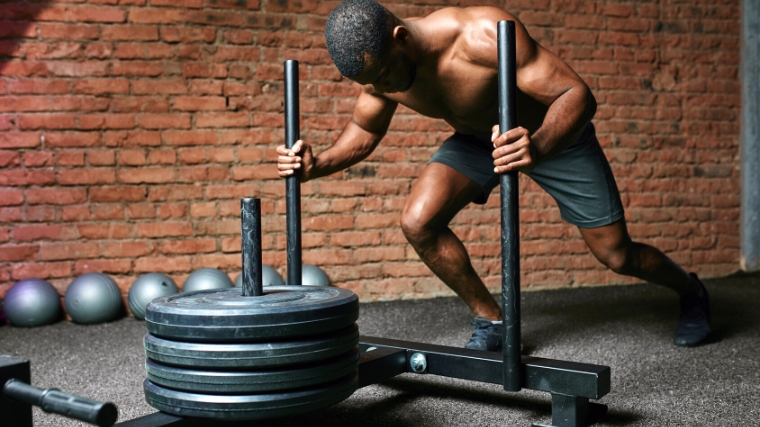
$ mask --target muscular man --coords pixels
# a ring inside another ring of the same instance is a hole
[[[695,274],[688,274],[656,248],[632,241],[628,234],[618,190],[591,123],[597,102],[583,80],[564,62],[534,41],[513,15],[494,7],[445,8],[422,18],[400,19],[373,0],[347,0],[334,9],[327,22],[325,33],[329,52],[341,75],[364,86],[350,121],[332,146],[316,155],[308,143],[298,140],[290,151],[283,146],[277,147],[279,175],[286,178],[299,170],[303,182],[343,170],[365,159],[383,139],[399,103],[426,116],[444,120],[456,131],[430,160],[411,189],[400,219],[403,233],[427,266],[469,306],[475,316],[475,330],[466,348],[500,351],[502,332],[500,308],[474,270],[465,247],[448,226],[453,217],[469,203],[484,203],[499,181],[499,174],[516,170],[528,175],[557,201],[563,219],[577,227],[594,256],[613,271],[673,289],[680,295],[681,317],[673,339],[676,345],[693,346],[705,341],[710,331],[708,293]],[[497,21],[516,20],[517,73],[519,126],[503,134],[498,133],[497,52]]]

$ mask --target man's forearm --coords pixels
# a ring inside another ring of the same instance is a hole
[[[323,177],[344,170],[365,159],[371,154],[384,135],[370,133],[364,130],[351,121],[346,126],[341,134],[332,146],[315,157],[315,163],[314,168],[311,174],[312,178]]]
[[[561,152],[577,140],[596,112],[596,101],[589,89],[584,86],[574,88],[564,93],[553,102],[548,109],[542,125],[530,138],[537,151],[534,163],[539,164],[550,159]]]

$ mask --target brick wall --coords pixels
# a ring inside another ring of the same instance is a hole
[[[270,0],[74,0],[26,2],[13,0],[0,2],[0,297],[19,278],[48,278],[62,293],[74,276],[95,270],[114,276],[124,292],[140,273],[167,272],[181,285],[189,273],[201,267],[218,267],[236,277],[240,267],[239,198],[263,198],[265,263],[285,271],[284,182],[276,177],[274,147],[283,140],[282,61],[295,58],[301,62],[302,136],[323,148],[335,138],[351,113],[358,88],[340,78],[326,51],[321,29],[335,2]],[[536,39],[570,63],[591,86],[600,105],[594,122],[621,189],[633,238],[655,244],[682,265],[709,278],[738,270],[739,185],[737,155],[739,101],[739,0],[641,1],[513,0],[505,5],[523,21]],[[365,300],[451,295],[418,259],[399,231],[399,214],[412,182],[450,128],[400,107],[385,141],[368,160],[345,172],[303,185],[304,262],[322,265],[336,285],[353,289]],[[553,201],[528,179],[520,178],[523,287],[530,289],[632,282],[605,271],[588,252],[576,229],[562,222]],[[452,224],[469,249],[476,268],[495,291],[500,287],[498,196],[485,206],[466,208]],[[430,0],[384,3],[401,17],[420,15],[457,2]]]

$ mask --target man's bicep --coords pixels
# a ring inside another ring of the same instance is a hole
[[[383,97],[378,96],[363,90],[359,96],[351,119],[353,123],[365,131],[382,137],[387,131],[398,104]]]
[[[566,92],[575,88],[587,89],[586,84],[568,64],[551,52],[534,42],[534,50],[531,56],[525,57],[517,70],[517,86],[523,92],[547,106],[552,104],[556,99]]]

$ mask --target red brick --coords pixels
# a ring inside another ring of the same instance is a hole
[[[115,156],[113,151],[109,150],[88,150],[87,155],[88,163],[93,166],[107,166],[115,164]]]
[[[191,182],[214,181],[227,181],[230,176],[230,171],[229,167],[218,166],[208,167],[185,167],[177,169],[177,182]]]
[[[229,112],[227,113],[203,113],[196,115],[196,127],[201,128],[220,128],[243,127],[247,127],[251,125],[250,113],[244,112]]]
[[[141,24],[175,24],[184,23],[186,19],[186,14],[184,10],[149,9],[132,9],[129,13],[129,21]]]
[[[0,188],[0,206],[9,206],[20,205],[24,203],[24,191],[20,190]]]
[[[188,272],[192,270],[193,264],[189,257],[143,257],[135,260],[134,267],[134,271],[138,273],[158,272],[163,273]]]
[[[7,168],[19,165],[20,163],[20,157],[18,153],[14,151],[10,151],[0,150],[0,167]]]
[[[78,80],[73,82],[72,91],[73,93],[97,95],[112,94],[127,94],[129,91],[129,80],[125,79],[113,79],[107,78],[99,79],[86,79]]]
[[[57,147],[91,147],[101,145],[101,136],[99,133],[91,132],[72,132],[70,133],[49,133],[45,134],[45,139],[46,147],[52,148]]]
[[[182,68],[184,77],[189,78],[227,78],[227,69],[225,65],[221,64],[191,63],[183,63]]]
[[[226,108],[226,99],[223,97],[208,97],[186,96],[178,96],[174,98],[173,107],[175,110],[186,111],[224,111]]]
[[[69,262],[55,262],[49,263],[35,262],[33,263],[20,263],[12,265],[11,274],[14,280],[20,280],[30,278],[46,279],[55,278],[67,278],[72,276],[72,264]]]
[[[90,43],[86,45],[85,52],[85,57],[90,58],[105,59],[110,58],[113,52],[111,43]]]
[[[193,264],[199,266],[205,266],[224,270],[236,268],[239,268],[241,262],[239,254],[212,254],[208,255],[193,256]]]
[[[216,252],[216,243],[215,239],[196,239],[194,240],[184,240],[168,241],[161,244],[160,249],[163,254],[171,255],[176,254],[186,254],[207,253]]]
[[[18,114],[18,125],[20,129],[27,130],[50,129],[65,130],[76,129],[76,115],[72,114]],[[38,141],[40,139],[40,135],[36,133]]]
[[[61,206],[61,220],[65,222],[73,221],[77,222],[89,220],[90,218],[90,213],[88,205],[75,205],[71,206]]]
[[[132,268],[132,261],[128,259],[121,259],[119,260],[85,260],[77,261],[74,266],[74,271],[76,275],[93,272],[119,274],[125,274],[130,272]]]
[[[234,162],[235,158],[233,149],[229,148],[212,148],[208,150],[208,157],[211,162],[216,163],[229,163]]]
[[[258,47],[246,47],[220,46],[216,51],[209,59],[215,62],[219,62],[230,61],[234,62],[243,61],[256,61],[260,60],[261,52]]]
[[[158,214],[159,218],[164,219],[172,219],[185,218],[187,215],[187,205],[184,203],[164,203],[159,205]]]
[[[105,146],[114,147],[147,146],[157,146],[161,144],[161,135],[159,132],[143,131],[133,131],[129,132],[105,132]]]
[[[333,233],[330,237],[330,244],[334,246],[350,247],[363,246],[379,246],[381,243],[381,232],[342,232],[340,233]]]
[[[153,167],[149,168],[141,168],[119,169],[118,174],[118,182],[128,184],[153,183],[164,183],[173,182],[175,178],[175,173],[174,169],[168,168],[158,168]]]
[[[164,64],[159,62],[147,61],[117,61],[113,63],[113,75],[118,76],[143,77],[156,77],[162,75],[164,71]]]
[[[187,27],[167,26],[161,27],[161,36],[163,41],[170,42],[177,42],[186,43],[201,42],[212,43],[216,38],[216,30],[213,28]],[[151,15],[152,10],[145,14],[145,16]],[[178,17],[178,22],[184,22],[183,19]]]
[[[91,215],[93,220],[123,220],[125,216],[125,211],[123,205],[117,204],[99,204],[95,205],[90,206]]]
[[[100,77],[108,75],[109,71],[109,66],[107,62],[86,61],[82,62],[64,61],[52,61],[46,64],[48,68],[52,73],[53,75],[61,77]]]
[[[131,129],[135,127],[136,120],[134,115],[128,114],[88,114],[79,116],[79,128],[83,130],[92,130],[99,129],[103,130],[120,129]]]
[[[149,194],[149,200],[156,202],[161,201],[188,200],[193,200],[203,198],[203,187],[196,185],[170,185],[168,186],[151,186]]]
[[[176,113],[174,114],[146,114],[138,116],[139,126],[146,129],[189,129],[191,126],[190,122],[191,118],[190,114]]]
[[[95,203],[104,202],[138,202],[146,199],[146,188],[139,186],[105,186],[101,187],[92,187],[90,190],[90,201]]]
[[[151,4],[154,6],[162,6],[183,8],[188,8],[195,9],[202,8],[204,3],[203,0],[191,0],[187,1],[177,0],[155,0]]]
[[[216,203],[210,202],[206,202],[204,203],[195,203],[191,204],[190,209],[190,216],[194,218],[203,217],[212,217],[216,215]]]
[[[250,184],[237,184],[235,185],[208,185],[206,188],[206,197],[209,199],[227,199],[231,198],[238,199],[248,197],[256,197],[260,192],[258,185]]]
[[[206,0],[206,6],[210,8],[231,9],[252,10],[256,10],[260,9],[261,4],[261,0]]]
[[[48,261],[53,260],[75,260],[85,258],[95,258],[99,256],[100,252],[100,245],[96,243],[59,243],[55,244],[44,244],[39,247],[39,259]]]
[[[87,202],[87,194],[86,189],[82,188],[33,188],[27,190],[27,201],[30,205],[39,204],[44,204],[63,205],[83,203]]]
[[[127,166],[136,166],[145,165],[147,162],[146,154],[145,150],[132,149],[130,150],[120,150],[118,154],[118,161],[120,165]]]
[[[50,169],[42,169],[28,170],[13,169],[9,170],[0,170],[0,186],[17,186],[40,185],[47,185],[55,183],[55,172]]]
[[[111,25],[102,27],[101,40],[108,41],[130,41],[134,40],[139,41],[153,41],[159,39],[158,31],[158,27],[154,26],[140,25]]]
[[[139,237],[158,237],[181,236],[188,236],[193,235],[192,224],[185,222],[177,222],[173,223],[169,222],[162,222],[164,223],[148,224],[138,224],[137,233]]]
[[[279,179],[277,168],[277,164],[265,164],[267,165],[247,166],[237,166],[232,169],[232,176],[234,180],[239,181],[254,180]]]
[[[82,40],[94,40],[98,38],[100,33],[100,29],[97,25],[75,24],[47,23],[38,23],[41,38],[46,39]]]
[[[184,80],[175,79],[145,80],[140,79],[132,81],[132,90],[134,94],[145,94],[149,95],[156,94],[183,94],[187,93],[187,82]]]
[[[103,256],[109,258],[136,258],[138,263],[140,258],[154,253],[155,249],[154,243],[147,241],[121,241],[123,242],[105,243],[103,246]]]
[[[10,115],[0,115],[0,130],[5,131],[11,130],[15,125],[15,121],[16,123],[15,117]],[[2,88],[3,83],[0,83],[0,90],[1,92]]]
[[[216,145],[218,142],[218,134],[214,131],[166,131],[162,133],[162,138],[165,144],[182,146],[193,145]]]
[[[40,145],[40,137],[38,133],[34,132],[4,132],[0,134],[0,149],[16,148],[33,148]]]
[[[148,154],[148,162],[151,164],[174,164],[176,161],[176,151],[168,149],[163,150],[151,150]]]
[[[14,94],[41,94],[45,95],[60,94],[65,94],[69,92],[69,82],[64,80],[56,79],[15,79],[8,81],[8,92]]]
[[[85,239],[124,239],[132,236],[134,231],[134,226],[126,224],[80,224],[78,227],[78,231],[80,236]]]
[[[201,95],[222,95],[224,92],[224,88],[227,83],[223,81],[215,80],[193,79],[195,80],[190,81],[190,93]]]
[[[253,43],[253,33],[248,30],[227,30],[224,35],[227,43],[234,44],[244,45]]]
[[[147,203],[138,203],[140,204],[132,203],[127,208],[127,212],[130,219],[146,219],[155,218],[155,208],[153,204]]]
[[[116,180],[115,172],[113,169],[97,168],[89,168],[85,170],[62,170],[58,172],[58,183],[62,185],[85,185],[108,184],[113,184]]]
[[[126,15],[124,11],[118,8],[106,7],[73,7],[68,10],[67,19],[76,22],[91,22],[114,23],[126,22]]]
[[[46,225],[40,224],[38,225],[22,225],[16,226],[13,230],[13,236],[16,242],[26,242],[38,240],[70,240],[77,237],[77,233],[75,229],[71,227],[58,225]]]
[[[17,207],[9,208],[4,208],[0,207],[0,222],[6,223],[9,222],[21,222],[24,218],[24,214],[21,208]]]

